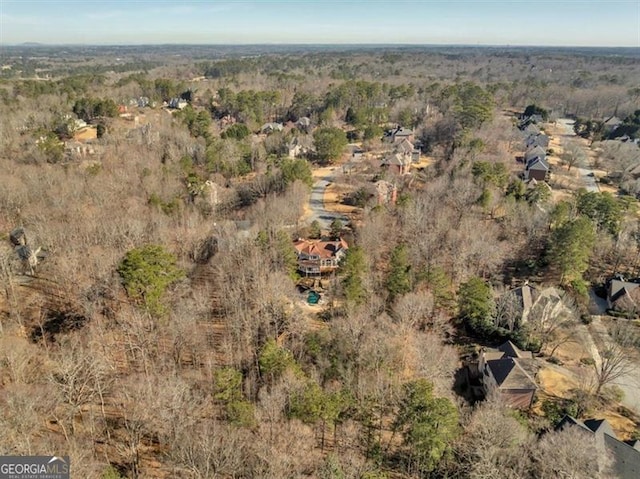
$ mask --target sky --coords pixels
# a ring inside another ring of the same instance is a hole
[[[255,0],[251,1],[221,0],[182,1],[178,0],[75,0],[0,0],[0,44],[35,42],[50,44],[275,44],[284,43],[303,44],[316,43],[333,44],[356,43],[501,45],[606,46],[640,47],[640,0],[436,0],[398,0],[394,1],[366,0]]]

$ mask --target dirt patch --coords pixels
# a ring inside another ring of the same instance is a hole
[[[79,142],[95,139],[97,138],[97,127],[88,126],[81,129],[74,133],[73,138],[76,141],[81,141]]]
[[[421,155],[419,161],[414,163],[412,163],[411,168],[413,170],[420,170],[425,168],[435,163],[435,159],[432,157],[424,155]]]
[[[334,174],[337,167],[333,166],[331,167],[324,167],[320,168],[312,169],[312,175],[314,179],[320,179]]]
[[[559,197],[561,199],[568,196],[572,196],[574,192],[585,186],[583,180],[580,178],[578,169],[574,167],[569,171],[565,166],[561,165],[560,160],[556,157],[548,157],[549,163],[552,169],[550,184],[555,194],[553,198]]]
[[[599,182],[600,179],[608,176],[608,174],[605,170],[595,169],[593,171],[597,182],[598,180],[598,187],[601,192],[607,192],[613,195],[617,195],[619,190],[616,186],[610,184],[606,184]]]
[[[578,387],[577,382],[569,376],[549,367],[544,367],[539,370],[538,377],[537,375],[540,386],[547,395],[566,398],[570,396],[570,391]]]
[[[616,412],[610,411],[605,411],[599,414],[598,418],[606,419],[609,423],[616,434],[619,440],[629,440],[636,429],[634,421]]]
[[[354,214],[358,212],[359,208],[352,206],[342,204],[342,200],[344,196],[352,191],[353,188],[342,185],[331,184],[326,189],[324,195],[324,206],[327,211],[340,213],[348,215]]]
[[[566,364],[579,364],[581,358],[589,358],[591,357],[590,353],[578,339],[573,335],[572,340],[559,346],[554,353],[554,357]]]
[[[566,374],[562,372],[562,368],[554,366],[546,366],[541,368],[537,375],[538,383],[541,389],[537,395],[537,400],[533,410],[537,414],[544,415],[541,409],[541,405],[544,400],[550,398],[569,398],[572,396],[571,391],[580,387],[574,375],[568,369]],[[636,429],[636,422],[625,415],[620,414],[618,406],[612,403],[607,405],[607,409],[591,411],[590,416],[600,419],[607,419],[620,440],[624,440],[629,439]]]

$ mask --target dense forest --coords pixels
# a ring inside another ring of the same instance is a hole
[[[68,47],[20,46],[0,51],[0,276],[0,453],[14,455],[51,454],[71,456],[72,478],[495,478],[618,477],[613,460],[590,435],[556,427],[563,416],[620,418],[616,434],[626,440],[640,439],[639,411],[628,405],[616,380],[635,368],[640,332],[625,312],[607,311],[608,319],[593,319],[592,303],[615,273],[636,278],[640,259],[639,187],[640,66],[637,49],[254,47]],[[527,408],[512,408],[497,394],[475,397],[464,374],[482,351],[507,342],[533,354],[541,369],[535,400]],[[338,269],[315,279],[301,272],[295,240],[318,237],[349,245]],[[545,151],[554,161],[547,181],[524,182],[521,174],[526,150],[523,119],[535,117],[552,142]],[[410,130],[420,160],[407,173],[382,167],[399,126]],[[525,323],[511,290],[529,284],[553,290]],[[337,192],[342,209],[328,218],[313,217],[313,196],[322,180]],[[570,358],[568,346],[584,342],[573,334],[591,334],[594,320],[608,335],[595,341],[597,360],[587,353]],[[567,367],[575,386],[552,394],[542,379]],[[583,189],[578,170],[593,167],[600,190]],[[321,292],[318,305],[306,301],[309,289]],[[575,132],[560,129],[568,118]],[[384,184],[395,192],[382,198]]]

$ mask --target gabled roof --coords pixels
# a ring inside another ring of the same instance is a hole
[[[625,281],[621,279],[611,279],[609,286],[609,290],[608,292],[610,301],[613,302],[624,296],[629,294],[632,291],[640,287],[640,284],[635,282]]]
[[[538,157],[534,157],[527,161],[526,170],[531,170],[548,171],[549,169],[548,165],[546,163],[543,158]]]
[[[584,425],[588,428],[593,432],[597,434],[603,433],[615,437],[615,434],[609,423],[604,419],[588,419],[584,421]]]
[[[498,350],[504,353],[505,356],[513,358],[525,358],[529,359],[533,357],[532,353],[529,351],[523,351],[518,348],[515,344],[509,340],[504,343],[498,347]]]
[[[522,121],[527,121],[535,123],[539,123],[543,121],[544,119],[542,115],[535,113],[530,115],[525,116],[524,113],[521,117]]]
[[[533,158],[538,157],[544,159],[546,156],[546,150],[542,147],[538,145],[530,148],[526,151],[524,157],[526,162]]]
[[[306,127],[310,126],[311,122],[310,118],[306,117],[300,117],[296,123],[296,124],[301,126]]]
[[[523,285],[510,291],[517,299],[519,304],[522,308],[524,312],[530,309],[535,301],[538,295],[537,290],[528,284]],[[536,182],[536,180],[532,179],[531,182]]]
[[[31,257],[33,253],[32,250],[29,246],[25,244],[25,245],[18,246],[14,249],[20,259],[24,261],[26,261]]]
[[[557,430],[561,430],[568,426],[576,426],[580,428],[589,433],[593,433],[593,431],[586,427],[585,424],[568,415],[565,415],[555,428]]]
[[[539,146],[543,148],[548,147],[549,143],[549,137],[541,133],[532,133],[528,135],[525,141],[525,145],[527,148],[532,147]]]
[[[395,147],[396,151],[403,153],[408,154],[412,153],[415,149],[414,145],[407,138],[403,138]]]
[[[619,118],[615,116],[613,116],[606,119],[602,122],[605,126],[612,127],[616,127],[623,123],[623,121]]]
[[[529,133],[540,133],[540,129],[534,124],[530,122],[525,124],[527,125],[523,127],[522,130]]]
[[[402,127],[398,127],[393,133],[395,137],[405,137],[413,135],[413,130],[406,128]]]
[[[394,153],[387,156],[383,159],[382,165],[406,166],[411,164],[411,158],[401,153]]]
[[[614,464],[613,469],[619,479],[638,479],[640,476],[640,451],[629,445],[619,440],[614,436],[604,434],[604,442],[605,446],[611,453],[614,459]]]
[[[399,126],[396,127],[389,130],[385,131],[384,136],[387,139],[392,139],[393,141],[400,140],[400,138],[405,138],[413,135],[413,130]]]
[[[601,438],[606,448],[612,456],[614,461],[613,470],[615,477],[622,479],[638,479],[640,476],[640,450],[636,449],[633,445],[626,443],[617,439],[616,435],[607,421],[603,419],[599,420],[591,419],[585,420],[583,423],[570,416],[565,416],[555,429],[563,429],[570,425],[576,426],[583,430],[595,435],[597,438]]]
[[[534,378],[538,368],[531,352],[521,350],[509,340],[501,345],[495,350],[487,350],[482,353],[485,363],[494,379],[499,389],[504,390],[536,390],[537,386]]]
[[[261,131],[269,131],[267,130],[276,131],[282,131],[284,127],[281,123],[269,122],[271,123],[266,123],[261,127]]]
[[[499,389],[536,390],[537,386],[531,374],[522,366],[521,361],[516,358],[510,357],[487,361],[487,364],[497,384]]]

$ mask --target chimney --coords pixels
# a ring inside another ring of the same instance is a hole
[[[391,204],[395,205],[397,201],[397,189],[396,185],[394,185],[391,193],[391,197],[390,202],[391,200]]]

